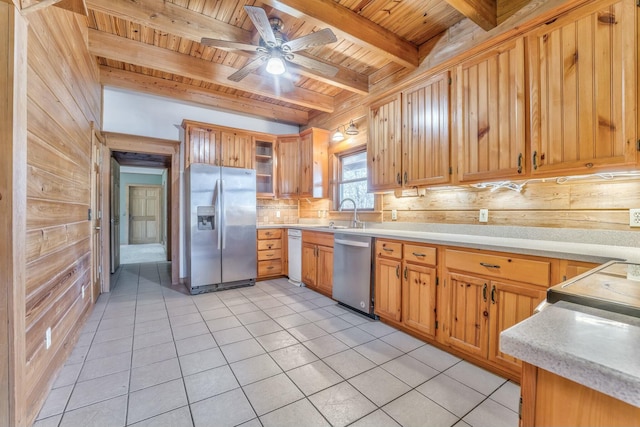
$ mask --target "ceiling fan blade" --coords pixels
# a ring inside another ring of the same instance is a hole
[[[238,82],[248,75],[253,71],[259,68],[269,57],[265,55],[262,55],[252,61],[248,63],[243,67],[229,76],[228,79],[232,81]]]
[[[336,35],[328,28],[326,28],[321,30],[298,38],[287,42],[282,45],[283,51],[294,52],[312,47],[336,42],[337,40]]]
[[[215,48],[232,49],[250,51],[257,51],[260,46],[257,46],[248,44],[229,41],[224,40],[220,40],[208,38],[201,38],[201,44]]]
[[[333,66],[305,56],[301,55],[287,55],[286,59],[293,63],[303,67],[311,69],[316,71],[327,76],[332,77],[336,75],[338,71],[338,68]]]
[[[273,47],[277,45],[277,42],[274,34],[265,11],[261,8],[253,6],[244,6],[245,11],[247,12],[248,16],[254,24],[257,30],[261,37],[267,45]]]

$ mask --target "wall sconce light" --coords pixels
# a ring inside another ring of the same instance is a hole
[[[346,124],[344,124],[338,126],[332,137],[332,142],[339,142],[345,139],[344,134],[351,136],[359,135],[359,131],[352,119],[347,127]],[[344,130],[344,133],[340,131],[341,126]]]

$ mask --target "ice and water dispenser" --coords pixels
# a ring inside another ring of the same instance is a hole
[[[197,230],[214,230],[215,212],[215,206],[197,206]]]

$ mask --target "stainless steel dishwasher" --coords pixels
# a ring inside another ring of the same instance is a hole
[[[348,234],[336,233],[334,237],[333,291],[332,293],[333,299],[370,317],[374,317],[373,284],[373,257],[374,251],[372,237]]]

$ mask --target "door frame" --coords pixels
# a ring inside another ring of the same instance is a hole
[[[91,298],[94,305],[100,293],[104,291],[103,287],[106,271],[102,267],[102,256],[104,237],[102,224],[103,212],[102,210],[104,197],[102,183],[103,170],[102,163],[103,158],[102,153],[105,149],[102,135],[99,130],[95,128],[95,123],[91,122],[92,141],[91,180],[91,207],[92,211],[91,216],[91,245],[92,251],[98,250],[98,254],[93,253],[91,267],[92,275],[91,282]]]
[[[163,155],[171,158],[171,166],[167,168],[169,170],[170,182],[167,200],[167,222],[170,227],[168,238],[171,242],[167,246],[170,250],[171,272],[172,285],[179,285],[179,224],[180,158],[180,141],[155,138],[110,132],[103,132],[106,148],[103,152],[103,165],[112,157],[112,151],[120,151]],[[103,241],[103,271],[109,270],[109,242]],[[102,176],[103,194],[109,191],[110,169]],[[104,292],[110,292],[110,275],[104,275]],[[104,227],[103,232],[105,236],[110,234],[110,219],[103,221]],[[110,200],[103,200],[103,212],[110,212]]]
[[[156,242],[165,246],[163,231],[164,227],[164,212],[166,209],[166,203],[163,196],[164,185],[160,184],[143,184],[131,183],[126,185],[125,190],[125,210],[127,221],[127,245],[131,245],[131,230],[130,197],[130,191],[131,187],[152,188],[156,188],[160,189],[159,196],[159,210],[157,214],[158,232],[158,237],[159,241]]]

